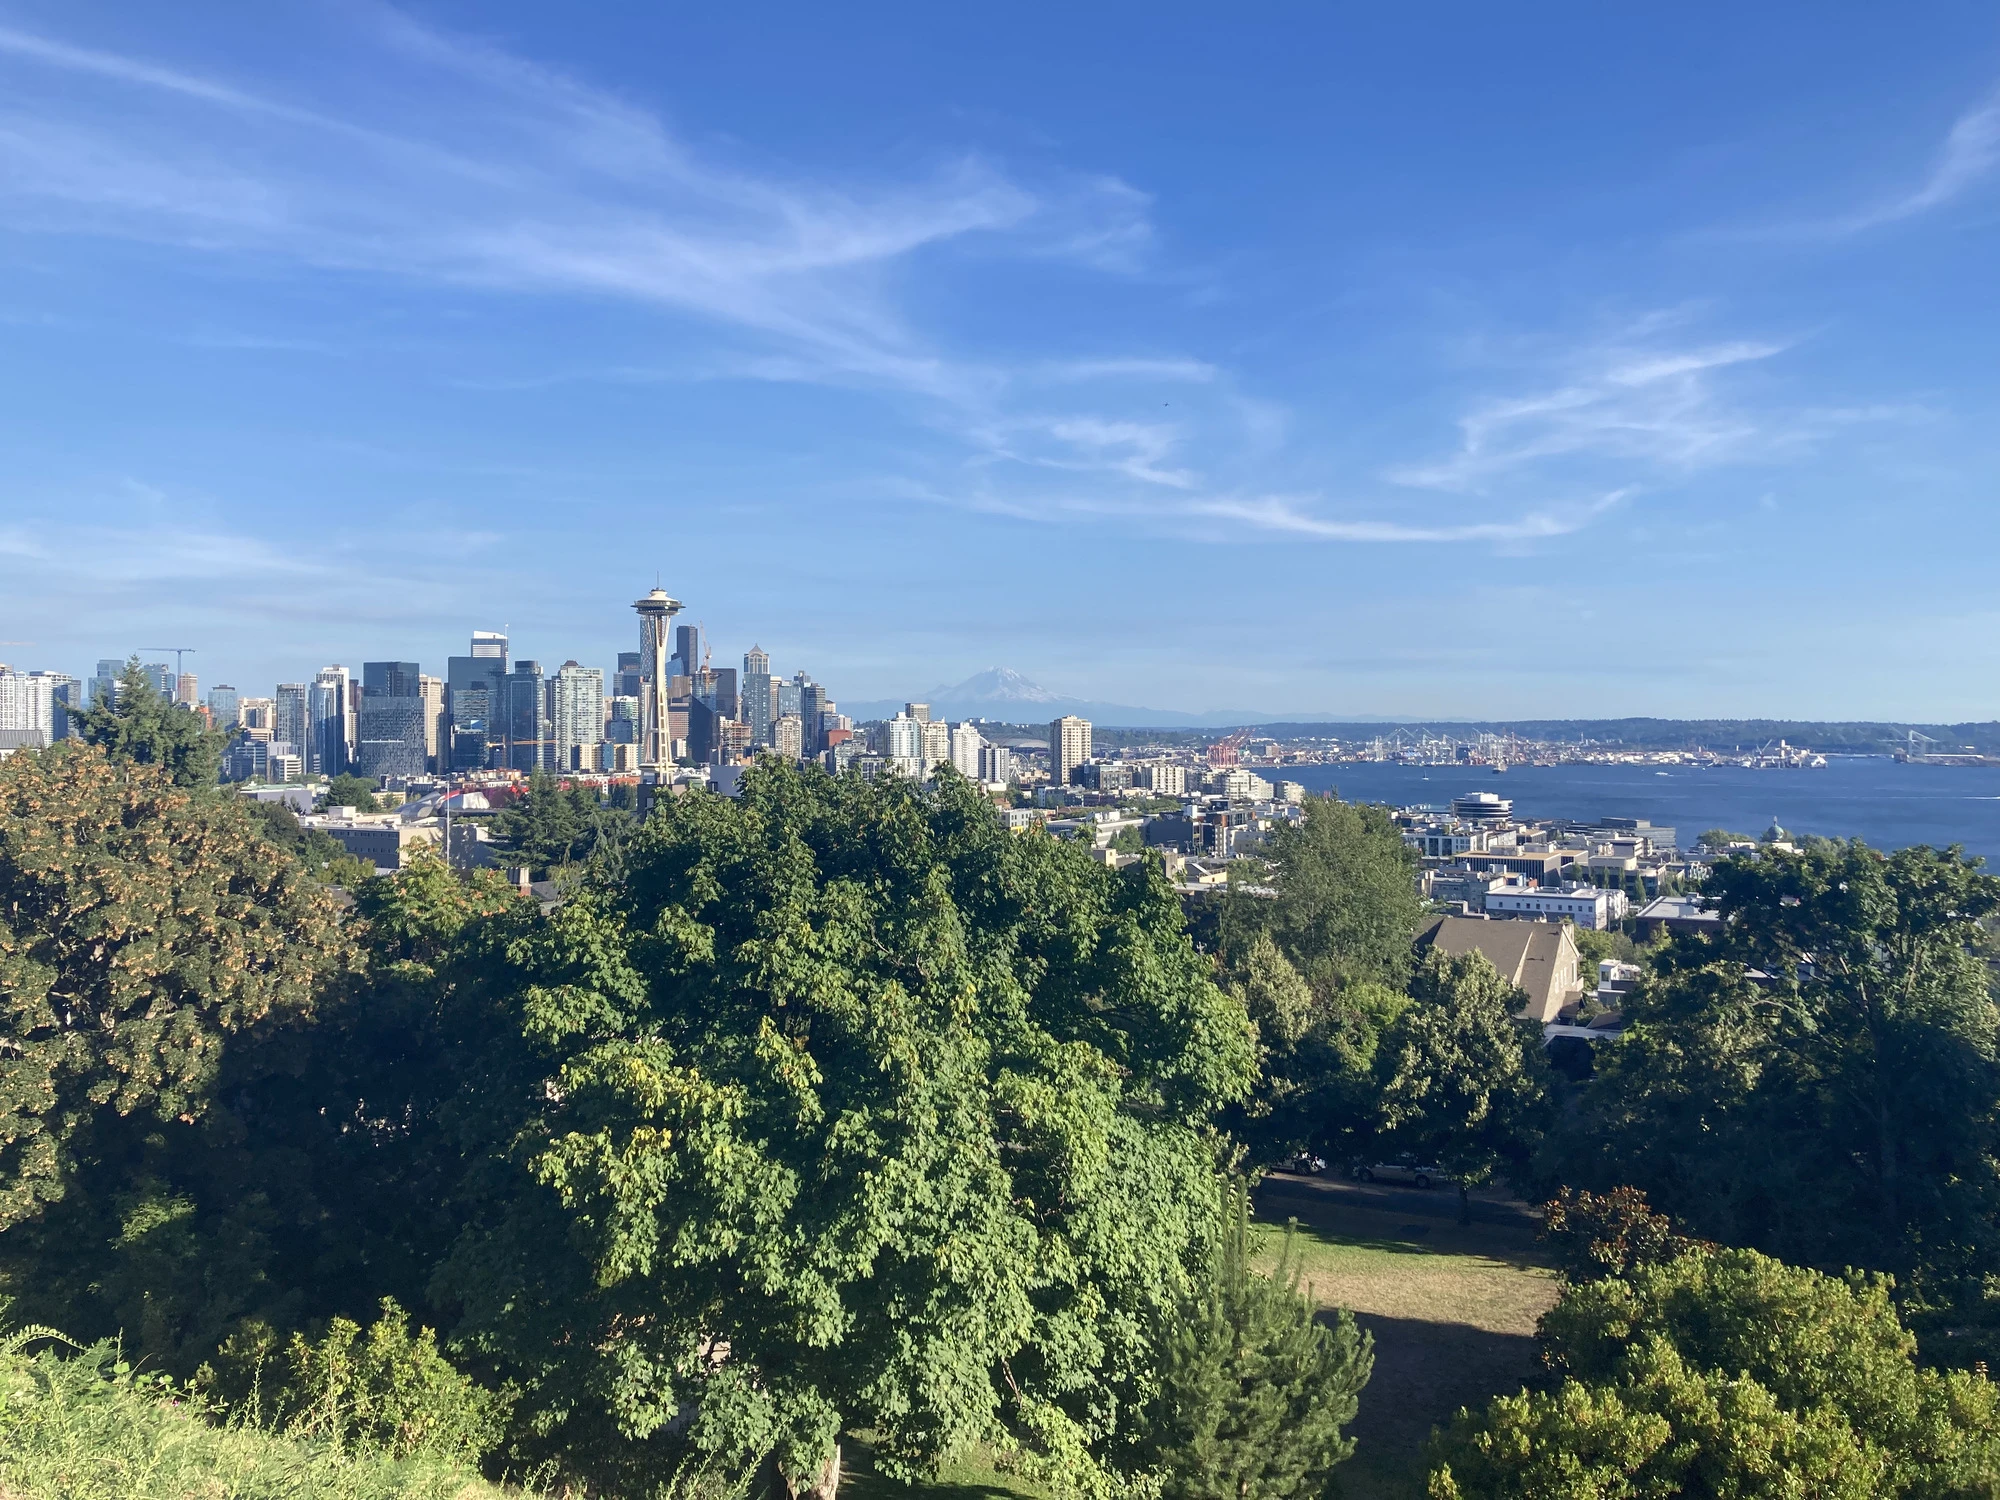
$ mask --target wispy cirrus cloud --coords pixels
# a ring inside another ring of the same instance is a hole
[[[953,398],[972,377],[907,326],[887,274],[913,255],[987,236],[1019,255],[1066,257],[1094,266],[1129,264],[1149,236],[1143,194],[1101,174],[1026,183],[972,154],[944,160],[916,180],[804,182],[773,168],[695,151],[651,113],[553,71],[383,10],[360,11],[368,23],[343,40],[384,76],[363,100],[300,104],[196,72],[12,30],[0,30],[0,58],[13,107],[0,108],[0,212],[13,227],[142,239],[210,253],[246,253],[472,286],[631,300],[701,319],[825,378],[870,380]]]
[[[1744,456],[1765,432],[1765,421],[1718,390],[1717,374],[1774,357],[1789,347],[1783,342],[1739,340],[1685,348],[1633,347],[1621,339],[1564,356],[1561,382],[1523,395],[1483,399],[1458,420],[1461,439],[1456,451],[1437,459],[1391,467],[1385,475],[1393,484],[1476,494],[1524,471],[1541,471],[1564,461],[1593,460],[1684,470]]]

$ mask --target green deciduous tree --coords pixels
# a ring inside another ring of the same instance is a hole
[[[0,763],[0,1230],[62,1195],[81,1141],[107,1122],[128,1117],[160,1122],[199,1119],[209,1106],[228,1037],[267,1019],[300,1013],[312,1004],[326,965],[343,951],[334,908],[294,863],[256,837],[238,808],[182,786],[166,764],[116,762],[91,746],[67,744]]]
[[[2000,1392],[1982,1375],[1920,1369],[1882,1278],[1834,1278],[1745,1251],[1695,1251],[1618,1276],[1571,1284],[1541,1326],[1545,1359],[1562,1384],[1554,1391],[1501,1398],[1481,1414],[1463,1413],[1434,1446],[1430,1490],[1434,1500],[1702,1496],[1956,1497],[1993,1494],[2000,1483]]]
[[[1714,937],[1678,937],[1654,959],[1654,975],[1624,1007],[1635,1023],[1626,1041],[1608,1053],[1554,1159],[1566,1180],[1598,1188],[1628,1182],[1697,1234],[1822,1266],[1867,1265],[1914,1276],[1925,1296],[2000,1265],[2000,1028],[1982,955],[1981,919],[2000,907],[2000,883],[1952,851],[1911,848],[1887,856],[1860,845],[1821,841],[1797,854],[1774,850],[1717,864],[1704,892],[1725,920]]]
[[[103,749],[112,759],[162,767],[176,785],[187,788],[212,788],[217,786],[227,735],[210,729],[196,713],[161,696],[142,672],[135,656],[126,665],[117,684],[114,702],[101,702],[71,717],[82,739]]]
[[[1479,953],[1456,957],[1434,950],[1426,955],[1412,982],[1411,1001],[1383,1039],[1378,1055],[1381,1121],[1389,1142],[1434,1162],[1458,1182],[1462,1222],[1470,1222],[1469,1188],[1489,1182],[1502,1169],[1524,1165],[1537,1143],[1545,1114],[1548,1076],[1537,1027],[1513,1019],[1525,998]]]
[[[1246,953],[1259,931],[1268,931],[1288,959],[1310,980],[1323,985],[1367,981],[1401,989],[1411,969],[1411,945],[1424,911],[1415,886],[1419,862],[1384,808],[1317,797],[1306,802],[1302,820],[1276,826],[1257,852],[1270,862],[1273,897],[1232,888],[1223,918],[1224,945],[1230,953]]]
[[[373,864],[351,855],[342,844],[320,829],[304,827],[289,807],[279,803],[240,798],[239,803],[252,825],[267,841],[293,857],[309,875],[327,885],[355,888],[375,875]]]
[[[1354,1445],[1341,1431],[1353,1418],[1373,1366],[1372,1341],[1343,1310],[1331,1324],[1319,1322],[1295,1256],[1294,1228],[1288,1226],[1272,1276],[1253,1271],[1247,1194],[1239,1184],[1232,1192],[1210,1276],[1198,1296],[1162,1339],[1160,1383],[1148,1456],[1161,1474],[1168,1500],[1308,1500],[1325,1492],[1334,1467],[1350,1455]]]
[[[951,778],[934,791],[764,765],[747,773],[739,799],[700,794],[667,800],[634,840],[620,881],[593,880],[506,952],[520,978],[517,1047],[482,1069],[478,1090],[455,1108],[477,1170],[465,1189],[473,1219],[436,1286],[465,1309],[458,1340],[521,1384],[528,1425],[599,1477],[659,1465],[677,1413],[737,1411],[731,1432],[762,1436],[788,1484],[820,1483],[843,1428],[871,1428],[886,1467],[920,1470],[966,1439],[994,1440],[1088,1494],[1129,1449],[1155,1380],[1152,1337],[1206,1266],[1219,1209],[1209,1120],[1249,1086],[1252,1028],[1186,939],[1175,894],[1150,862],[1114,873],[1057,839],[1008,834],[974,790]]]

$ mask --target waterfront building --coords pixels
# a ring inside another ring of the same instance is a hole
[[[1563,888],[1503,887],[1489,889],[1484,901],[1484,909],[1493,916],[1520,917],[1543,921],[1570,921],[1583,928],[1603,930],[1621,921],[1628,912],[1628,899],[1623,891],[1586,886]]]
[[[742,719],[749,726],[753,744],[761,746],[769,743],[772,717],[770,658],[760,647],[754,646],[744,654],[742,670]]]
[[[424,709],[421,668],[413,661],[364,662],[353,765],[357,774],[371,779],[420,776],[426,768]]]
[[[1049,734],[1050,780],[1056,786],[1068,786],[1074,768],[1092,759],[1091,726],[1090,721],[1074,716],[1064,716],[1050,722]]]
[[[1474,825],[1505,825],[1512,821],[1512,800],[1491,792],[1476,792],[1454,798],[1451,804],[1452,815]]]
[[[331,777],[345,772],[350,765],[352,745],[353,687],[351,675],[343,665],[336,664],[321,669],[314,677],[308,701],[308,721],[305,752],[308,772]]]
[[[672,618],[683,606],[657,586],[632,606],[640,617],[640,699],[639,764],[643,770],[655,770],[673,763],[673,739],[669,723],[671,678],[668,639]]]
[[[597,770],[600,765],[605,723],[603,674],[600,669],[583,667],[571,659],[559,669],[551,687],[553,703],[551,716],[555,766],[564,770]]]

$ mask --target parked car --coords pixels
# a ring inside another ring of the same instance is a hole
[[[1446,1181],[1446,1175],[1435,1165],[1423,1163],[1414,1158],[1400,1158],[1393,1160],[1360,1164],[1353,1168],[1352,1175],[1357,1180],[1365,1182],[1395,1182],[1408,1183],[1422,1189],[1427,1189]]]
[[[1326,1170],[1327,1164],[1324,1158],[1308,1152],[1302,1152],[1286,1158],[1279,1163],[1281,1170],[1308,1175],[1319,1175]]]

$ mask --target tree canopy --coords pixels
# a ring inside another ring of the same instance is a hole
[[[1434,949],[1426,955],[1413,981],[1411,1001],[1384,1037],[1376,1065],[1381,1082],[1380,1115],[1387,1142],[1439,1165],[1459,1186],[1462,1219],[1469,1222],[1469,1187],[1488,1183],[1504,1167],[1524,1168],[1538,1143],[1549,1086],[1538,1027],[1514,1019],[1523,997],[1480,953],[1452,956]]]
[[[1918,1368],[1915,1341],[1899,1322],[1886,1279],[1856,1275],[1842,1280],[1743,1250],[1697,1250],[1613,1276],[1571,1284],[1541,1325],[1543,1356],[1560,1383],[1555,1389],[1500,1398],[1479,1414],[1464,1412],[1434,1444],[1430,1494],[1436,1500],[1533,1500],[1552,1495],[1588,1500],[1683,1496],[1957,1497],[1993,1494],[2000,1485],[2000,1393],[1984,1375]]]
[[[1719,861],[1704,892],[1724,922],[1715,935],[1677,937],[1654,957],[1652,977],[1627,998],[1628,1039],[1605,1052],[1574,1125],[1550,1163],[1567,1181],[1600,1189],[1628,1182],[1698,1235],[1829,1268],[1857,1265],[1893,1270],[1929,1283],[1984,1274],[2000,1254],[2000,1036],[1983,950],[1982,920],[2000,907],[2000,883],[1952,850],[1912,848],[1885,855],[1858,843],[1816,841],[1807,849]]]
[[[330,778],[323,803],[328,807],[351,806],[361,812],[373,813],[379,810],[375,783],[372,779],[342,772]]]
[[[1270,863],[1272,896],[1232,888],[1223,919],[1225,943],[1232,953],[1246,952],[1260,931],[1267,931],[1291,963],[1316,984],[1375,982],[1400,990],[1411,972],[1411,946],[1424,910],[1415,885],[1419,861],[1383,807],[1316,798],[1306,801],[1302,819],[1276,825],[1257,852]]]
[[[547,878],[559,869],[585,862],[606,839],[615,839],[630,829],[632,817],[618,806],[600,807],[595,791],[585,786],[564,784],[545,770],[533,771],[526,789],[494,817],[494,829],[508,846],[505,858]]]
[[[920,1470],[967,1438],[996,1438],[1085,1491],[1132,1444],[1154,1381],[1150,1331],[1187,1296],[1207,1262],[1220,1207],[1208,1121],[1250,1085],[1251,1026],[1188,942],[1175,896],[1152,861],[1113,872],[1054,838],[1008,834],[973,790],[952,780],[934,791],[764,765],[746,775],[740,799],[701,794],[666,800],[626,852],[622,880],[592,880],[508,953],[520,976],[518,1046],[458,1108],[503,1172],[477,1173],[474,1215],[436,1285],[465,1309],[458,1336],[518,1383],[541,1431],[599,1454],[642,1451],[691,1399],[767,1436],[780,1471],[799,1484],[820,1473],[844,1427],[873,1428],[881,1463]]]
[[[196,713],[163,697],[144,674],[136,656],[129,660],[118,681],[113,702],[100,702],[72,717],[82,739],[103,749],[113,759],[162,767],[178,787],[211,788],[217,784],[228,736],[210,729]]]
[[[238,808],[187,789],[165,763],[118,764],[93,746],[67,743],[0,762],[0,1229],[62,1194],[79,1140],[108,1117],[198,1119],[207,1107],[229,1035],[275,1014],[296,1013],[312,1005],[323,962],[342,948],[331,903],[292,862],[256,837]]]

